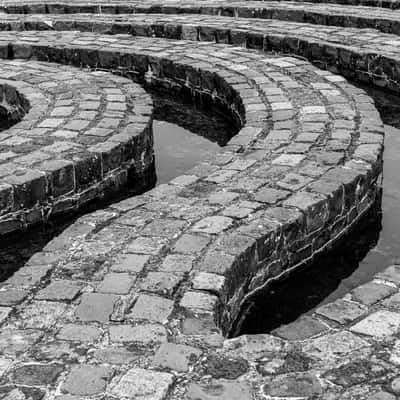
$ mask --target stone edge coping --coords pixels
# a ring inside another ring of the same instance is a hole
[[[377,29],[383,32],[396,34],[400,33],[399,11],[362,6],[347,6],[331,4],[325,4],[292,2],[266,1],[259,2],[255,1],[241,2],[237,1],[231,2],[224,0],[211,2],[207,1],[200,2],[180,1],[164,3],[156,0],[145,2],[140,1],[127,3],[123,1],[113,3],[102,1],[92,1],[84,2],[80,0],[73,3],[60,1],[42,3],[38,2],[27,2],[4,4],[0,9],[5,13],[18,15],[9,21],[16,24],[18,20],[22,24],[30,20],[21,20],[21,14],[44,14],[48,15],[81,13],[110,14],[118,15],[125,14],[140,13],[169,14],[196,14],[222,16],[240,18],[250,18],[273,19],[322,25]]]
[[[122,118],[120,130],[108,129],[113,134],[105,140],[98,136],[98,143],[94,142],[86,147],[88,152],[82,153],[83,146],[75,149],[76,155],[71,158],[64,153],[60,153],[52,146],[43,147],[36,151],[40,153],[48,148],[53,158],[46,160],[40,164],[33,165],[29,157],[25,163],[26,154],[18,155],[14,153],[14,158],[8,158],[3,166],[3,173],[1,188],[2,208],[0,222],[0,233],[2,234],[21,229],[46,219],[50,215],[77,209],[94,198],[101,197],[106,189],[117,190],[127,180],[127,171],[134,168],[139,178],[148,169],[152,169],[153,162],[152,155],[152,99],[143,89],[124,78],[102,72],[91,72],[91,78],[100,80],[109,77],[110,88],[118,82],[125,84],[124,93],[136,102],[135,116],[129,125],[125,120],[128,110]],[[8,138],[14,142],[19,138],[36,141],[39,137],[33,133],[30,139],[30,129],[34,128],[50,117],[52,107],[50,107],[51,99],[38,86],[10,79],[1,81],[13,86],[26,97],[30,104],[30,109],[20,122],[2,133],[3,140]],[[87,175],[89,170],[93,167],[93,179],[82,180],[78,175],[78,170],[83,167],[85,171],[80,173]],[[19,173],[5,176],[7,168],[15,165]],[[65,119],[65,123],[81,122],[78,113],[71,118]],[[62,148],[64,143],[71,145],[75,139],[55,142]],[[42,70],[37,71],[42,79],[46,73]],[[61,132],[64,124],[55,129]],[[146,158],[145,153],[150,153]]]
[[[330,72],[318,72],[331,84],[341,87],[352,97],[360,116],[359,135],[356,139],[355,151],[351,153],[344,167],[340,166],[332,170],[325,195],[313,195],[309,197],[303,192],[298,202],[289,201],[282,207],[267,207],[265,215],[263,210],[245,224],[250,230],[238,235],[246,239],[244,246],[233,247],[227,271],[234,269],[237,261],[241,259],[245,266],[260,251],[268,250],[272,244],[265,239],[271,237],[283,237],[287,240],[292,240],[293,229],[302,237],[307,231],[307,224],[320,223],[325,220],[325,210],[338,200],[337,193],[347,193],[352,200],[349,206],[351,213],[345,218],[346,226],[339,227],[338,234],[346,230],[348,221],[353,221],[374,202],[375,181],[381,170],[382,137],[383,127],[371,102],[361,91],[351,92],[351,87],[344,80],[329,73]],[[32,294],[32,289],[38,289],[37,284],[51,272],[59,261],[68,254],[68,249],[72,249],[83,261],[85,252],[97,254],[109,254],[109,246],[116,245],[118,254],[125,238],[116,226],[115,238],[113,228],[101,230],[105,222],[100,211],[84,217],[47,245],[43,252],[37,254],[12,278],[4,284],[5,294],[8,290],[21,291],[21,279],[27,281],[26,292],[23,288],[21,296],[16,296],[15,306],[18,312],[25,312],[39,303],[35,301],[26,309],[24,300]],[[107,37],[92,34],[48,32],[43,34],[46,38],[46,46],[50,46],[52,36],[59,41],[52,44],[53,50],[59,48],[58,58],[63,59],[62,51],[78,50],[76,62],[80,63],[82,59],[88,60],[85,53],[89,47],[92,52],[96,48],[103,67],[122,64],[117,60],[127,52],[132,52],[132,45],[143,43],[144,47],[143,54],[150,55],[153,63],[156,57],[147,47],[151,42],[158,53],[160,40],[133,39],[122,35]],[[214,292],[221,279],[217,274],[197,275],[184,292],[169,328],[176,339],[181,335],[174,325],[177,320],[191,318],[203,318],[214,314],[218,299]],[[119,219],[121,224],[129,211],[139,215],[144,212],[142,207],[171,207],[171,202],[177,201],[176,194],[188,187],[204,175],[197,176],[194,170],[193,174],[180,177],[145,194],[114,205],[106,212],[105,220]],[[263,130],[269,105],[268,96],[260,103],[245,94],[248,89],[246,85],[234,89],[240,94],[244,104],[246,124],[224,151],[234,163],[240,160],[240,154],[249,147]],[[22,54],[26,57],[34,56],[40,59],[47,55],[40,46],[40,34],[34,33],[12,34],[0,35],[0,49],[14,47],[14,55]],[[210,217],[204,216],[201,220],[187,216],[189,221],[194,220],[191,232],[209,234],[215,241],[219,234],[229,230],[234,223],[232,218],[223,216],[219,213]],[[164,239],[151,237],[147,241],[150,250],[138,250],[146,252],[150,251],[150,255],[165,254]],[[19,321],[13,317],[13,307],[3,307],[4,323],[8,314],[15,324],[22,323],[25,327],[29,326],[29,319]],[[362,138],[369,139],[371,132],[368,128],[375,117],[374,130],[380,133],[371,145],[357,139]],[[187,46],[188,52],[201,48],[202,44],[179,42],[169,42],[176,47]],[[237,59],[234,64],[236,69],[245,76],[254,70],[240,66],[241,62]],[[135,308],[138,304],[135,297],[122,306],[122,314],[132,306],[132,300]],[[239,50],[255,59],[260,56],[266,62],[268,58],[255,52]],[[136,329],[122,324],[112,329],[117,338],[121,329]],[[283,68],[291,66],[290,59],[278,59],[278,65]],[[254,111],[250,104],[264,104],[267,100],[266,109]],[[174,52],[162,51],[158,57],[163,58],[173,57]],[[143,296],[141,302],[157,301],[157,296]],[[318,250],[321,243],[320,229],[318,229],[317,240],[315,249]],[[227,50],[224,46],[212,45],[226,55]],[[185,216],[185,202],[182,198],[183,204],[178,205]],[[260,218],[266,225],[260,231],[258,219]],[[136,233],[130,225],[128,239]],[[114,53],[118,50],[118,58],[111,56],[109,49]],[[29,40],[30,34],[35,37],[36,45]],[[168,309],[172,301],[163,298]],[[307,64],[293,59],[299,66]],[[244,168],[235,167],[245,171],[250,167],[245,164]],[[108,45],[102,44],[100,38],[104,38]],[[31,327],[39,326],[33,319]],[[85,302],[91,296],[88,292],[85,296]],[[157,226],[162,223],[160,219],[155,221]],[[129,340],[135,337],[132,330]],[[109,236],[107,241],[104,236],[107,231]],[[277,213],[268,214],[273,208]],[[195,205],[196,209],[201,212],[202,208]],[[78,44],[74,44],[74,38],[78,39]],[[309,225],[310,233],[315,229]],[[209,278],[213,282],[210,289],[209,282]],[[99,227],[95,224],[99,217]],[[139,245],[136,241],[132,248]],[[53,259],[47,265],[45,261]],[[210,48],[203,46],[203,51]],[[232,235],[239,234],[233,230]],[[199,81],[193,76],[194,82]],[[227,242],[230,246],[232,241]]]
[[[302,31],[306,24],[268,20],[246,19],[234,19],[214,16],[207,18],[202,16],[200,22],[198,15],[175,16],[176,22],[170,20],[170,16],[149,14],[127,16],[127,21],[132,18],[132,24],[121,21],[106,22],[111,16],[101,16],[106,20],[100,22],[92,21],[88,24],[87,20],[90,16],[80,21],[78,16],[55,16],[56,24],[45,23],[38,17],[28,17],[32,20],[39,18],[38,26],[29,26],[29,29],[36,28],[43,30],[64,30],[97,31],[116,34],[129,32],[134,35],[165,37],[171,39],[218,42],[260,50],[289,54],[296,54],[309,60],[319,67],[350,78],[354,78],[400,93],[400,87],[397,69],[391,66],[397,65],[400,56],[398,48],[399,39],[396,35],[384,34],[374,31],[345,28],[339,31],[335,27],[308,25],[303,35]],[[24,26],[18,25],[12,29],[24,29]],[[78,21],[75,25],[70,23],[76,18]]]

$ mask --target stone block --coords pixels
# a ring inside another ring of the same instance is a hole
[[[152,344],[156,344],[161,343],[166,341],[167,337],[167,333],[165,329],[162,325],[152,324],[143,324],[134,326],[128,325],[119,325],[110,327],[110,338],[111,342],[116,343],[136,343],[143,346],[148,346]]]
[[[118,298],[119,297],[111,294],[93,293],[86,293],[82,295],[80,303],[76,309],[75,314],[78,319],[84,321],[108,322],[111,314],[112,314],[115,304]]]
[[[133,368],[128,371],[121,379],[114,384],[110,393],[118,398],[125,398],[135,400],[164,400],[168,392],[174,381],[173,375],[168,373],[149,370],[138,368]]]
[[[400,327],[400,314],[384,310],[380,310],[373,313],[368,316],[359,322],[350,329],[353,332],[366,335],[368,336],[372,336],[378,339],[383,339],[388,336],[396,335],[399,331]]]
[[[110,273],[105,276],[103,280],[99,285],[97,289],[98,292],[106,293],[121,294],[128,294],[133,285],[135,278],[131,275],[127,273]]]
[[[81,285],[78,284],[72,281],[62,280],[58,281],[52,281],[48,286],[41,290],[36,294],[35,298],[39,300],[60,301],[71,301],[77,297],[81,289]]]
[[[171,300],[162,297],[150,295],[140,294],[129,316],[130,317],[136,319],[143,319],[145,320],[163,323],[167,320],[173,309],[174,302]]]
[[[163,343],[158,350],[153,358],[152,365],[156,367],[163,368],[167,368],[175,371],[182,372],[188,371],[189,365],[198,359],[202,352],[200,350],[190,346],[183,345],[171,343]]]
[[[73,366],[70,371],[61,387],[61,391],[74,395],[89,396],[104,392],[108,382],[112,376],[113,371],[110,367],[87,365],[80,364],[82,365]]]

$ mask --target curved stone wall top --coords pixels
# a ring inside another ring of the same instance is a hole
[[[377,29],[383,32],[398,34],[400,30],[400,11],[374,7],[342,5],[338,4],[327,4],[307,3],[288,1],[253,1],[205,0],[196,2],[192,0],[180,0],[164,2],[158,0],[140,1],[100,1],[82,2],[82,0],[45,2],[24,0],[16,3],[15,1],[3,2],[0,8],[5,13],[18,15],[10,19],[10,23],[26,24],[30,19],[24,20],[20,14],[45,14],[49,15],[79,13],[113,14],[120,15],[124,14],[161,13],[165,15],[188,14],[201,14],[242,18],[252,18],[273,19],[324,25]],[[45,18],[42,23],[47,23]]]
[[[0,146],[0,181],[1,185],[0,234],[6,233],[46,219],[48,215],[77,208],[88,201],[104,194],[106,187],[121,185],[128,170],[134,170],[138,177],[153,165],[151,126],[151,98],[141,88],[127,79],[104,72],[90,72],[55,64],[19,61],[0,61],[1,84],[16,88],[24,97],[27,114],[15,125],[1,133]],[[7,116],[12,118],[12,109]]]
[[[290,57],[279,57],[241,48],[208,43],[74,32],[1,32],[0,48],[4,57],[11,56],[97,67],[134,75],[137,79],[178,90],[183,87],[226,107],[243,127],[237,136],[213,158],[167,184],[81,218],[3,284],[0,293],[2,321],[0,348],[3,353],[3,377],[7,391],[14,395],[31,391],[52,397],[64,394],[85,397],[108,395],[115,398],[147,399],[251,399],[262,391],[273,396],[283,385],[265,380],[271,358],[295,351],[288,341],[268,336],[224,342],[221,333],[229,333],[246,297],[272,279],[276,279],[311,258],[346,232],[374,202],[381,165],[383,126],[370,98],[340,77],[317,69],[305,61]],[[321,393],[330,378],[317,379],[312,373],[304,373],[305,393]],[[321,366],[316,357],[312,365],[316,372],[324,373],[328,363]],[[341,394],[347,389],[337,384],[332,393]]]
[[[224,17],[201,15],[160,15],[156,14],[146,15],[142,14],[118,16],[108,15],[97,16],[94,22],[91,15],[31,16],[24,22],[14,25],[9,23],[11,16],[6,14],[1,17],[4,22],[0,27],[8,30],[12,25],[13,29],[68,30],[95,31],[110,33],[127,33],[143,36],[159,36],[174,39],[185,39],[233,44],[263,50],[297,54],[308,59],[317,65],[353,78],[357,78],[399,92],[400,88],[398,72],[400,54],[398,45],[400,41],[397,35],[381,33],[375,30],[351,28],[339,29],[335,27],[264,19],[244,18],[235,19]]]

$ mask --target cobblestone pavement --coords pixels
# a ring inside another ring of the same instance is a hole
[[[392,266],[345,297],[269,334],[226,338],[232,332],[244,300],[271,280],[277,279],[326,248],[352,227],[375,200],[382,166],[383,125],[371,99],[341,77],[295,57],[264,52],[270,50],[299,54],[335,72],[362,77],[377,85],[398,89],[398,37],[393,33],[261,19],[201,15],[103,15],[2,15],[0,36],[1,69],[6,105],[22,121],[0,134],[12,139],[33,136],[36,128],[23,127],[13,136],[10,131],[42,112],[38,121],[83,121],[81,105],[95,100],[80,98],[88,92],[117,105],[123,123],[130,121],[131,129],[142,128],[152,119],[149,98],[128,77],[142,84],[165,87],[175,95],[190,92],[195,97],[222,107],[242,129],[217,155],[169,183],[80,218],[6,281],[0,289],[0,397],[7,399],[60,399],[211,400],[239,400],[285,398],[334,399],[395,399],[400,392],[400,323],[399,304],[400,266]],[[37,131],[39,153],[47,153],[43,141],[55,136],[58,149],[70,141],[76,146],[93,146],[84,139],[93,125],[74,129],[59,125]],[[71,74],[63,99],[78,99],[57,106],[57,91]],[[57,108],[71,107],[75,107],[67,117],[53,114]],[[43,2],[24,1],[17,5],[34,4],[38,13]],[[120,167],[120,158],[112,159],[111,172]],[[94,11],[77,4],[75,12]],[[36,103],[33,94],[48,99]],[[76,91],[70,81],[81,80]],[[142,112],[140,121],[130,120]],[[72,12],[74,1],[65,6]],[[98,123],[98,114],[89,121]],[[285,7],[303,7],[294,3]]]

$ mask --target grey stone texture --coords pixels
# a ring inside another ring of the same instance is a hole
[[[393,265],[350,294],[268,334],[226,339],[240,313],[245,296],[341,237],[374,202],[382,169],[383,125],[371,99],[335,72],[399,91],[399,12],[382,8],[290,2],[168,1],[68,1],[4,0],[1,5],[0,23],[1,93],[3,103],[17,108],[17,123],[0,133],[0,234],[24,228],[52,213],[75,209],[95,198],[122,187],[131,177],[141,192],[148,187],[153,159],[150,97],[130,79],[187,93],[222,107],[241,129],[219,153],[169,183],[80,218],[3,284],[0,293],[0,371],[4,398],[51,398],[67,400],[96,397],[147,400],[249,400],[257,397],[341,399],[391,399],[399,393],[398,368],[400,361],[399,266]]]

